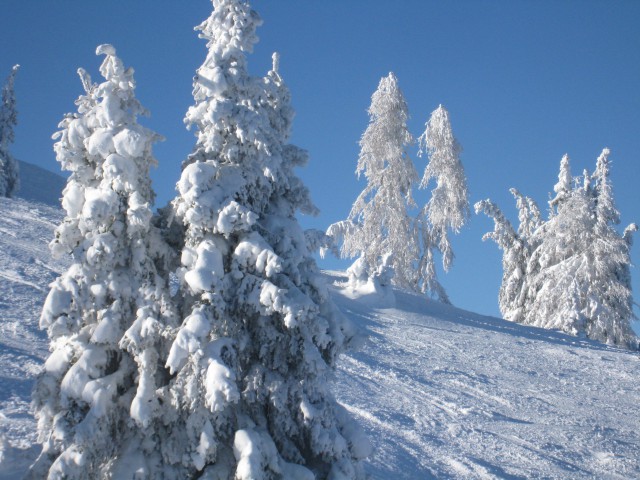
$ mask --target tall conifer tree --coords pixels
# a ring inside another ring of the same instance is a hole
[[[353,333],[329,299],[295,216],[298,211],[314,212],[306,188],[292,170],[307,161],[306,151],[287,143],[293,116],[289,93],[279,73],[277,55],[272,69],[264,79],[248,75],[245,55],[252,51],[260,18],[245,0],[213,0],[213,14],[197,28],[207,41],[208,53],[194,80],[194,105],[189,109],[185,121],[195,129],[197,139],[194,151],[185,162],[173,207],[176,220],[184,227],[184,242],[178,274],[183,322],[177,332],[166,364],[174,378],[169,394],[176,414],[168,419],[172,426],[171,453],[184,477],[255,479],[288,478],[359,478],[363,475],[359,460],[362,450],[328,389],[327,376],[339,353],[346,347]]]
[[[125,68],[111,45],[101,45],[96,52],[106,56],[99,70],[106,81],[94,85],[87,73],[79,70],[86,93],[77,100],[78,112],[66,116],[61,123],[54,149],[63,169],[71,172],[62,201],[67,216],[56,230],[51,248],[54,255],[71,255],[72,263],[68,270],[53,283],[43,309],[40,325],[48,331],[52,351],[36,384],[33,398],[43,450],[30,472],[30,478],[94,479],[99,478],[133,478],[136,471],[150,479],[158,471],[152,466],[160,459],[156,447],[159,406],[155,390],[168,381],[160,359],[166,356],[162,338],[175,321],[163,265],[171,254],[151,221],[154,196],[149,177],[149,167],[156,164],[151,148],[160,136],[138,124],[137,116],[146,112],[134,97],[133,69]]]
[[[539,327],[557,329],[576,335],[583,335],[602,342],[632,348],[638,347],[638,340],[631,328],[630,322],[633,317],[630,275],[630,250],[633,234],[638,227],[631,223],[621,236],[613,226],[619,222],[619,213],[615,207],[609,175],[609,150],[605,148],[598,158],[595,173],[591,176],[585,170],[583,184],[579,187],[571,175],[568,155],[562,158],[558,182],[554,188],[556,195],[550,202],[551,211],[548,221],[542,221],[537,207],[532,207],[532,201],[515,193],[520,213],[520,227],[517,234],[488,200],[476,203],[476,211],[483,211],[495,220],[496,229],[484,238],[493,238],[504,251],[503,260],[504,275],[500,295],[500,308],[504,318]]]
[[[407,128],[408,108],[395,75],[391,73],[386,77],[382,78],[377,89],[372,96],[372,101],[369,110],[370,122],[360,141],[361,149],[358,160],[356,174],[365,176],[367,184],[354,203],[346,221],[330,226],[328,233],[342,242],[341,252],[344,257],[360,256],[369,278],[386,266],[393,268],[393,282],[400,287],[414,289],[416,282],[416,268],[419,251],[413,229],[413,221],[409,214],[409,208],[416,206],[412,196],[412,190],[418,178],[414,165],[407,153],[407,149],[414,141]]]
[[[425,190],[433,178],[436,184],[429,201],[421,210],[416,221],[417,234],[421,241],[422,256],[419,263],[417,282],[422,292],[429,293],[445,303],[450,303],[444,288],[438,282],[434,263],[433,250],[439,251],[442,255],[443,268],[446,272],[451,268],[454,256],[449,236],[449,230],[457,234],[469,218],[470,212],[466,177],[460,159],[461,147],[453,134],[448,112],[441,104],[431,115],[426,125],[426,130],[419,139],[420,149],[419,155],[427,155],[429,159],[419,187]]]

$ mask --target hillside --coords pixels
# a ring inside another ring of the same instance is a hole
[[[67,181],[62,176],[33,164],[21,161],[18,161],[19,166],[20,186],[17,196],[28,201],[43,203],[52,206],[60,206],[61,193]]]
[[[15,462],[19,465],[32,458],[36,453],[35,448],[31,448],[36,439],[34,422],[29,412],[30,395],[34,378],[48,351],[46,335],[38,329],[38,318],[49,284],[63,271],[64,263],[52,259],[47,246],[53,235],[53,228],[63,219],[62,210],[41,204],[28,202],[24,200],[0,198],[0,451],[4,449],[4,455],[0,454],[0,478],[7,479],[21,478],[12,471]]]
[[[393,309],[376,306],[376,298],[350,298],[347,290],[336,288],[335,302],[369,337],[361,351],[344,357],[338,372],[336,393],[339,400],[358,418],[374,443],[375,452],[369,470],[375,479],[458,478],[551,478],[618,479],[640,478],[640,385],[637,379],[640,359],[638,355],[556,332],[523,326],[428,301],[423,297],[395,291],[396,303]]]
[[[341,358],[335,381],[336,397],[366,429],[374,449],[368,469],[373,479],[478,478],[640,478],[640,384],[637,380],[640,359],[638,355],[550,331],[530,328],[427,301],[425,298],[397,291],[394,306],[373,296],[357,296],[340,286],[344,274],[329,271],[326,278],[333,286],[333,297],[340,308],[363,332],[363,344],[359,350]],[[64,262],[52,260],[46,246],[63,214],[57,209],[21,200],[0,199],[0,479],[17,479],[37,453],[34,419],[29,415],[29,398],[34,376],[48,352],[46,338],[37,327],[39,312],[50,282],[64,269]]]

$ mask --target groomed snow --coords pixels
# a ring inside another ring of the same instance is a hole
[[[35,422],[30,412],[30,397],[34,379],[48,352],[48,341],[45,333],[39,330],[38,323],[40,312],[48,291],[48,286],[64,269],[65,263],[52,259],[47,245],[53,237],[53,230],[63,218],[63,213],[60,209],[19,199],[0,198],[0,479],[20,479],[25,469],[37,454]]]
[[[640,478],[640,385],[638,381],[639,355],[551,331],[522,326],[441,305],[412,294],[395,291],[395,305],[374,295],[360,297],[338,286],[347,279],[342,272],[327,272],[328,281],[335,284],[333,298],[340,308],[367,336],[360,350],[340,359],[334,391],[340,403],[363,425],[375,450],[367,468],[373,479],[484,478],[577,478],[620,479]],[[65,266],[51,258],[47,246],[63,213],[57,209],[21,200],[0,199],[0,479],[18,479],[37,454],[35,423],[28,410],[33,379],[49,351],[45,334],[38,329],[38,317],[50,283]]]
[[[396,307],[388,308],[388,299],[376,306],[376,296],[360,297],[338,286],[347,281],[343,273],[331,272],[337,304],[369,337],[359,352],[344,357],[340,363],[335,390],[337,398],[360,422],[370,436],[374,449],[368,470],[373,479],[484,478],[630,479],[640,477],[640,408],[639,355],[556,332],[519,325],[495,318],[483,316],[426,300],[420,296],[395,291]]]

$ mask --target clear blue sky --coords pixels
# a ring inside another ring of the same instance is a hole
[[[380,77],[395,71],[411,111],[410,129],[417,138],[431,111],[441,103],[450,111],[454,131],[464,149],[462,160],[467,174],[472,202],[491,197],[514,222],[517,215],[508,188],[514,187],[537,200],[543,209],[555,182],[561,155],[570,153],[574,175],[593,168],[602,147],[612,148],[614,194],[625,225],[640,218],[640,1],[577,1],[277,0],[257,0],[252,3],[265,22],[258,32],[261,40],[248,62],[253,73],[262,74],[269,69],[273,50],[281,53],[281,72],[291,90],[296,111],[293,142],[309,150],[311,163],[299,171],[322,213],[316,218],[302,218],[304,227],[323,228],[345,217],[364,184],[354,176],[359,139],[368,122],[366,110]],[[14,63],[23,65],[16,82],[20,121],[13,150],[17,157],[57,172],[50,136],[65,112],[75,111],[73,102],[83,90],[75,72],[82,65],[97,79],[100,60],[93,54],[98,43],[112,43],[126,64],[136,69],[137,96],[152,114],[140,122],[167,137],[155,150],[161,166],[152,174],[160,207],[172,198],[181,163],[193,147],[194,137],[181,122],[191,102],[191,78],[205,56],[205,44],[192,29],[211,13],[209,0],[56,0],[3,0],[0,9],[0,77],[5,78]],[[497,316],[497,297],[501,276],[501,253],[493,243],[483,243],[480,236],[493,227],[489,218],[475,215],[454,242],[456,258],[452,271],[440,278],[456,306]],[[633,273],[635,298],[640,300],[640,275],[636,266]],[[325,268],[345,267],[345,261],[327,260],[319,262]],[[640,265],[640,239],[636,239],[632,260]],[[420,173],[426,164],[411,152]]]

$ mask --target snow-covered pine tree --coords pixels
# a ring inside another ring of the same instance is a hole
[[[17,162],[13,157],[9,149],[15,138],[14,129],[17,123],[17,114],[14,87],[15,77],[20,65],[15,65],[12,70],[2,91],[2,104],[0,107],[0,196],[11,197],[17,193],[19,186],[19,170]]]
[[[590,185],[592,188],[592,194],[594,201],[596,224],[600,234],[604,235],[606,228],[620,223],[620,215],[615,206],[610,178],[610,164],[609,160],[610,150],[606,147],[601,153],[596,162],[596,168],[591,178]]]
[[[445,291],[438,281],[434,263],[433,249],[438,250],[442,255],[443,268],[446,272],[451,268],[454,256],[449,237],[449,229],[457,234],[469,218],[470,212],[466,177],[460,158],[461,148],[453,134],[448,112],[441,104],[431,115],[426,125],[425,131],[418,139],[420,147],[419,156],[428,155],[429,160],[419,187],[423,189],[427,188],[431,179],[435,179],[436,185],[432,191],[430,199],[417,216],[415,228],[421,243],[422,254],[419,262],[417,281],[421,292],[429,293],[445,303],[450,303]]]
[[[616,274],[618,279],[632,295],[632,285],[631,272],[630,268],[632,264],[630,260],[629,262],[622,266],[621,271]],[[633,245],[633,234],[639,230],[640,228],[636,223],[629,224],[623,232],[622,238],[626,246],[627,252],[629,252],[629,261],[630,259],[630,250]],[[632,303],[634,303],[632,297],[631,299]],[[633,304],[631,307],[633,312]],[[640,348],[640,344],[638,344],[639,350]],[[633,316],[636,320],[637,317]]]
[[[505,319],[545,328],[558,329],[574,335],[583,334],[589,338],[630,348],[637,348],[638,341],[629,324],[633,317],[630,275],[630,248],[636,225],[632,223],[621,236],[613,227],[620,219],[614,203],[609,176],[609,150],[605,149],[599,157],[594,175],[590,176],[586,171],[583,186],[573,185],[568,155],[561,160],[559,180],[554,189],[556,195],[550,202],[551,212],[548,221],[541,221],[539,210],[532,201],[513,190],[519,209],[520,227],[517,234],[494,205],[487,201],[476,203],[476,211],[483,211],[494,218],[496,228],[484,238],[493,238],[504,251],[503,262],[504,273],[500,296],[500,307]]]
[[[503,252],[502,264],[503,268],[503,275],[499,295],[499,307],[504,319],[517,322],[524,322],[526,315],[526,293],[528,288],[527,275],[527,267],[532,249],[531,245],[534,226],[539,220],[539,212],[535,203],[527,197],[523,197],[516,189],[510,189],[516,199],[519,215],[520,224],[517,232],[496,204],[487,199],[477,202],[474,206],[476,213],[483,212],[494,221],[494,230],[484,235],[483,241],[490,239],[494,241]]]
[[[552,212],[554,212],[554,208],[557,210],[559,204],[570,196],[573,186],[572,184],[573,180],[570,170],[570,161],[569,157],[566,153],[561,160],[560,169],[558,177],[558,181],[554,187],[554,191],[556,195],[549,203]],[[586,173],[584,177],[587,177]]]
[[[573,188],[557,206],[557,211],[540,231],[541,244],[532,256],[529,268],[531,281],[529,310],[527,323],[548,328],[555,328],[574,334],[583,334],[590,338],[603,342],[632,348],[637,346],[637,339],[629,324],[633,317],[631,288],[629,280],[630,254],[629,234],[636,229],[634,224],[630,225],[622,236],[612,227],[619,222],[619,214],[615,206],[609,176],[609,150],[605,148],[598,159],[595,172],[585,183],[585,188]],[[568,166],[563,158],[560,177]]]
[[[160,409],[155,390],[169,381],[162,360],[168,355],[161,336],[176,322],[163,266],[171,254],[152,222],[151,205],[154,199],[148,169],[157,163],[152,154],[152,144],[161,137],[137,123],[137,116],[146,112],[134,97],[133,69],[125,69],[111,45],[98,46],[97,53],[106,56],[99,70],[106,81],[93,85],[88,73],[78,70],[86,93],[77,99],[78,112],[66,116],[61,123],[54,149],[63,169],[71,172],[62,201],[67,216],[56,231],[51,247],[53,255],[71,255],[72,265],[52,285],[44,306],[40,322],[50,337],[52,351],[36,384],[33,399],[43,451],[29,473],[30,478],[94,479],[99,478],[161,478],[157,474]]]
[[[329,227],[328,234],[342,241],[341,253],[344,258],[363,257],[358,260],[369,278],[374,275],[387,263],[394,271],[393,283],[401,288],[415,289],[417,262],[419,251],[408,210],[415,205],[412,195],[412,189],[418,178],[415,168],[406,151],[407,147],[413,143],[413,139],[407,128],[408,108],[395,75],[391,73],[382,78],[377,89],[372,96],[372,101],[368,111],[370,122],[360,141],[361,149],[358,160],[356,174],[365,176],[367,184],[354,203],[346,221],[339,222]]]
[[[638,346],[638,340],[631,328],[631,321],[634,317],[633,310],[633,300],[630,281],[630,236],[638,227],[634,224],[629,225],[621,236],[616,230],[614,226],[620,223],[620,215],[615,205],[610,177],[609,149],[605,148],[597,159],[595,172],[592,178],[595,216],[594,237],[591,247],[593,252],[593,264],[584,274],[582,280],[587,287],[586,296],[588,300],[585,330],[588,337],[607,343],[631,347]],[[592,299],[597,299],[597,303]]]
[[[535,242],[534,234],[540,226],[544,223],[542,219],[540,210],[536,202],[532,199],[523,195],[515,188],[511,188],[510,192],[516,200],[516,207],[518,210],[518,218],[519,222],[518,231],[518,235],[529,243],[530,248],[534,248]]]
[[[184,243],[178,275],[183,323],[176,333],[167,362],[173,379],[168,392],[173,411],[165,417],[172,434],[164,456],[174,467],[178,478],[255,479],[296,478],[362,478],[361,457],[366,454],[366,444],[337,405],[327,385],[329,370],[354,333],[332,304],[307,247],[304,233],[295,218],[296,211],[313,211],[307,190],[292,169],[306,162],[307,152],[287,143],[293,116],[288,91],[278,72],[276,56],[273,68],[264,79],[248,75],[245,54],[252,51],[260,18],[245,0],[213,0],[213,14],[197,28],[208,43],[208,53],[194,80],[194,105],[187,111],[186,123],[196,128],[197,141],[193,152],[185,162],[173,204],[175,219],[184,227]]]
[[[557,210],[553,210],[549,219],[535,234],[537,245],[531,255],[527,268],[526,316],[523,323],[539,327],[562,330],[573,335],[577,335],[585,330],[584,293],[583,262],[591,263],[592,258],[591,244],[593,240],[594,224],[590,198],[583,189],[571,189],[557,205]],[[554,199],[549,203],[554,204]]]

